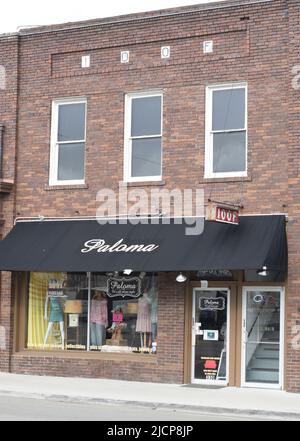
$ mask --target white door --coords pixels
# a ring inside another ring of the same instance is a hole
[[[228,384],[229,372],[229,314],[230,290],[225,288],[211,289],[202,290],[196,288],[193,293],[192,360],[192,383],[219,384]]]
[[[281,288],[257,287],[245,287],[243,290],[243,322],[242,343],[243,347],[242,354],[242,386],[249,387],[253,387],[272,388],[279,389],[283,387],[283,371],[284,309],[284,290]]]

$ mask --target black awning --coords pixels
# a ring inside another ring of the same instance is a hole
[[[206,221],[203,234],[196,236],[185,236],[185,224],[176,224],[173,218],[169,224],[120,224],[122,223],[100,225],[95,221],[88,220],[27,222],[18,222],[8,235],[0,244],[0,270],[11,271],[27,271],[48,272],[53,271],[76,272],[94,272],[121,271],[125,269],[148,272],[167,271],[222,270],[258,270],[265,266],[270,270],[286,272],[287,268],[287,242],[284,216],[272,215],[268,216],[242,216],[238,226]]]

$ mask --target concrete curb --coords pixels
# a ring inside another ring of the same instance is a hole
[[[48,394],[40,393],[31,393],[12,391],[0,391],[0,395],[18,398],[22,398],[44,400],[58,401],[72,403],[100,404],[115,405],[124,405],[128,406],[150,408],[154,410],[166,410],[201,413],[203,415],[214,415],[223,416],[253,418],[257,417],[260,420],[266,419],[275,420],[286,420],[300,421],[300,413],[259,410],[248,409],[228,408],[213,406],[208,407],[200,405],[189,405],[174,403],[165,403],[129,400],[100,398],[84,396]]]

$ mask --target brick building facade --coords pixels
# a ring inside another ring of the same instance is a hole
[[[283,378],[280,387],[290,391],[300,391],[300,351],[298,345],[300,299],[298,291],[300,257],[298,248],[299,210],[298,196],[300,189],[298,146],[298,91],[292,88],[292,68],[298,64],[300,4],[297,0],[241,1],[195,6],[86,22],[20,30],[18,34],[0,36],[0,64],[6,67],[6,88],[0,91],[0,123],[4,125],[2,178],[0,182],[2,226],[2,237],[12,230],[14,218],[66,218],[94,217],[99,204],[95,195],[103,188],[118,189],[118,185],[124,178],[124,98],[129,94],[157,91],[163,94],[163,158],[161,179],[131,182],[128,187],[147,190],[157,189],[205,189],[205,200],[226,201],[241,207],[242,216],[280,214],[288,216],[288,277],[278,282],[248,281],[242,268],[234,270],[230,279],[209,279],[209,288],[229,289],[232,293],[230,334],[231,346],[229,384],[238,386],[242,384],[242,306],[243,288],[250,286],[284,292],[285,313],[281,309],[283,342],[282,366]],[[192,357],[191,341],[193,289],[201,288],[200,280],[193,271],[187,284],[175,283],[177,272],[158,273],[158,354],[153,357],[146,354],[89,353],[29,350],[26,346],[26,315],[22,298],[28,294],[23,286],[26,278],[23,272],[3,272],[1,278],[0,323],[6,341],[0,350],[0,370],[18,373],[65,376],[69,375],[182,383],[191,381]],[[242,176],[205,177],[207,86],[247,84],[247,173]],[[79,97],[86,99],[85,181],[79,184],[55,185],[49,183],[52,101]],[[203,53],[204,42],[213,42],[213,53]],[[129,50],[129,63],[120,63],[120,53]],[[90,56],[90,68],[81,68],[83,56]],[[170,47],[170,58],[161,57],[161,47]]]

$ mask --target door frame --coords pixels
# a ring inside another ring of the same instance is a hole
[[[241,351],[241,387],[250,388],[255,388],[283,390],[284,386],[284,376],[285,364],[284,362],[285,356],[285,289],[283,286],[269,286],[247,285],[243,286],[242,295],[242,310]],[[245,333],[247,305],[246,300],[246,295],[249,290],[256,291],[280,292],[280,330],[279,337],[280,335],[279,374],[279,383],[277,384],[246,382],[246,350]]]
[[[227,386],[229,385],[230,377],[230,328],[231,330],[230,322],[231,316],[230,312],[231,308],[231,290],[230,286],[225,287],[223,286],[216,286],[214,287],[203,288],[201,287],[194,287],[192,293],[192,327],[191,331],[192,335],[191,348],[191,383],[193,384],[214,385]],[[195,347],[193,344],[193,332],[195,313],[195,294],[200,291],[204,292],[211,291],[227,291],[227,333],[226,331],[227,339],[226,344],[227,348],[226,361],[226,380],[207,380],[195,379]]]

